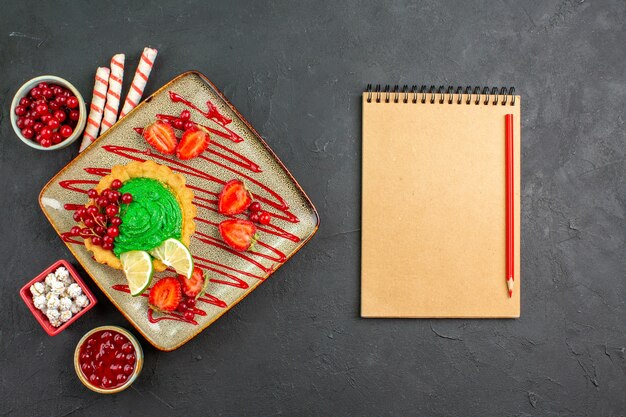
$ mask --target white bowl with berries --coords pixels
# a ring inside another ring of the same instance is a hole
[[[83,132],[87,118],[86,107],[83,97],[75,87],[65,79],[51,75],[43,75],[30,80],[20,87],[14,97],[11,105],[10,118],[12,126],[17,136],[27,145],[35,149],[47,151],[65,148],[74,142]]]

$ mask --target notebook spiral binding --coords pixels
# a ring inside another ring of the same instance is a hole
[[[507,93],[507,87],[492,87],[491,89],[488,87],[471,86],[463,87],[457,85],[456,89],[452,86],[446,87],[442,85],[437,88],[433,84],[429,87],[425,85],[421,85],[418,92],[418,85],[412,85],[409,92],[409,86],[405,84],[400,92],[400,86],[395,84],[392,91],[390,85],[385,85],[383,90],[381,90],[381,85],[377,84],[373,91],[372,84],[368,84],[366,89],[367,95],[367,102],[371,103],[373,98],[377,104],[383,101],[388,104],[392,99],[394,103],[398,103],[402,95],[402,103],[408,103],[410,95],[412,95],[412,103],[417,103],[418,99],[425,104],[427,100],[427,96],[429,96],[429,103],[434,104],[438,96],[438,103],[443,104],[447,96],[447,103],[452,105],[456,94],[456,104],[462,104],[463,96],[466,95],[465,104],[470,105],[473,99],[475,105],[482,103],[487,106],[490,102],[490,98],[492,98],[491,104],[496,106],[499,102],[503,105],[509,104],[514,107],[516,100],[515,91],[515,87],[509,87]]]

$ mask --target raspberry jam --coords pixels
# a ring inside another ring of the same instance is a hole
[[[112,330],[102,330],[94,333],[87,338],[80,347],[79,358],[79,366],[84,377],[95,387],[106,390],[115,389],[125,384],[132,375],[137,365],[137,353],[131,341],[122,333]]]

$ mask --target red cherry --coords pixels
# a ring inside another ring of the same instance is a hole
[[[86,226],[90,228],[91,228],[95,226],[95,222],[93,218],[88,218],[84,220],[85,227]]]
[[[130,204],[133,200],[133,198],[131,194],[129,193],[124,193],[123,195],[122,193],[121,199],[122,203],[126,204]]]
[[[73,121],[75,121],[79,120],[79,118],[80,114],[78,110],[73,110],[69,112],[69,119]]]
[[[58,128],[59,128],[60,125],[59,120],[51,116],[47,123],[48,127],[49,127],[54,130]]]
[[[102,244],[102,238],[98,236],[96,236],[91,238],[91,243],[95,245],[96,246],[101,246]]]
[[[252,212],[256,212],[261,211],[261,207],[262,208],[259,202],[255,201],[250,204],[249,209]]]
[[[52,134],[52,129],[50,129],[50,127],[45,126],[41,128],[40,133],[43,136],[41,137],[49,140]]]
[[[122,186],[122,181],[118,179],[114,179],[111,184],[111,188],[114,190],[117,190],[121,188]]]
[[[23,116],[26,114],[27,110],[28,109],[24,106],[18,105],[15,109],[15,111],[14,111],[17,116]]]
[[[60,122],[63,122],[66,118],[67,117],[66,113],[62,110],[56,110],[53,114],[54,118]]]
[[[51,140],[53,144],[57,144],[61,143],[64,139],[59,132],[53,132],[51,138]]]
[[[186,130],[194,128],[196,126],[194,122],[190,121],[186,121],[184,124],[184,129]]]
[[[78,236],[80,234],[80,230],[81,230],[79,226],[73,226],[70,230],[70,234],[74,236]]]
[[[118,227],[114,226],[112,226],[107,229],[107,235],[112,237],[114,238],[118,236],[119,236],[119,231]]]
[[[28,127],[26,127],[21,130],[21,133],[25,138],[29,139],[33,138],[33,137],[35,133],[33,129]]]
[[[193,320],[195,316],[195,313],[192,311],[189,310],[184,313],[184,318],[188,320]]]
[[[186,110],[186,109],[181,112],[179,117],[184,121],[185,121],[189,120],[191,115],[189,111],[189,110]]]
[[[36,106],[35,109],[39,115],[43,116],[48,114],[48,107],[45,103],[41,103]]]
[[[88,190],[88,194],[87,192],[89,198],[94,199],[98,197],[99,195],[96,189],[92,189]]]
[[[40,132],[44,126],[44,124],[40,122],[35,122],[32,127],[35,132]]]
[[[257,212],[251,212],[249,216],[250,221],[257,223],[259,220],[259,213]]]
[[[263,225],[266,225],[270,223],[271,221],[271,217],[269,213],[265,212],[261,212],[259,215],[259,223]]]
[[[31,101],[28,97],[24,96],[26,97],[22,97],[19,102],[20,105],[28,107],[31,103]]]
[[[116,226],[119,227],[119,226],[122,222],[121,218],[116,216],[110,219],[110,223],[112,226]]]
[[[41,146],[45,147],[49,147],[53,144],[52,143],[51,139],[47,138],[42,138],[42,140],[40,142]]]
[[[74,96],[71,96],[67,98],[66,102],[66,106],[71,109],[72,109],[76,108],[79,104],[79,102],[78,98]]]
[[[114,244],[110,243],[103,242],[101,246],[104,250],[111,250],[113,249],[113,245]]]
[[[73,132],[73,130],[71,126],[67,125],[62,125],[59,131],[61,135],[65,138],[67,138],[71,136]]]
[[[114,241],[114,238],[108,235],[104,235],[106,236],[103,236],[103,242],[106,243],[110,244],[112,245]]]
[[[109,217],[113,217],[118,214],[119,210],[117,206],[115,205],[108,205],[106,208],[106,213]]]

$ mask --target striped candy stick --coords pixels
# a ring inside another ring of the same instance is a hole
[[[106,98],[110,69],[105,67],[99,67],[96,72],[92,100],[90,106],[90,110],[80,149],[82,151],[97,138],[99,130]]]
[[[108,88],[101,129],[100,134],[104,133],[107,130],[116,122],[119,108],[124,71],[125,54],[115,54],[111,60],[111,73],[109,79]]]
[[[157,55],[157,50],[152,48],[145,48],[142,54],[136,71],[131,85],[124,104],[119,116],[121,119],[129,112],[140,102],[142,96],[152,68]]]

